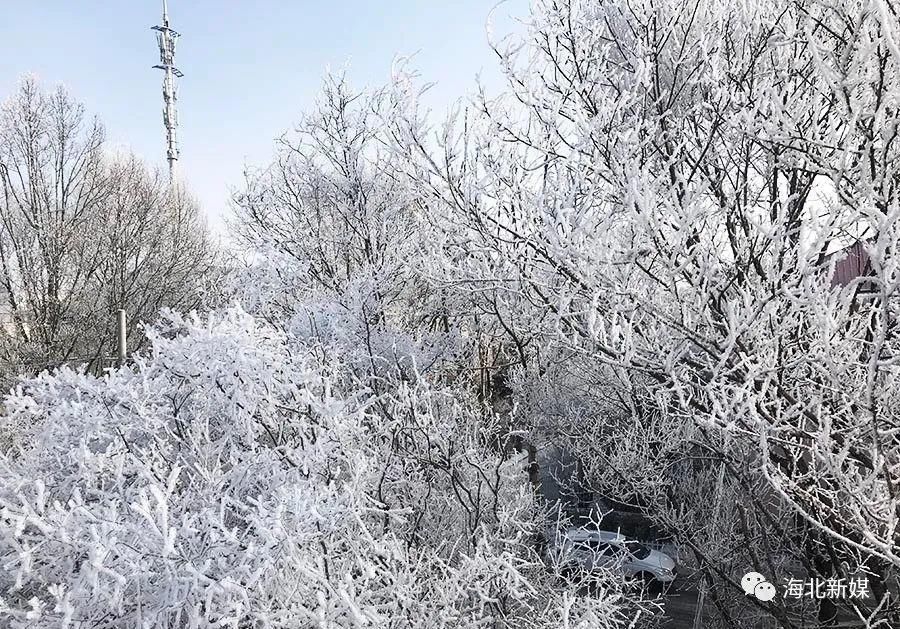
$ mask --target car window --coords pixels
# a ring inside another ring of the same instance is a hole
[[[646,546],[640,543],[636,542],[627,542],[626,546],[628,550],[632,555],[638,559],[643,559],[650,555],[651,550]]]
[[[617,554],[620,550],[617,546],[610,544],[603,544],[603,551],[602,551],[605,556],[613,556]]]
[[[622,550],[617,546],[608,542],[593,539],[591,540],[586,540],[582,543],[583,547],[589,549],[592,553],[606,557],[611,557]]]

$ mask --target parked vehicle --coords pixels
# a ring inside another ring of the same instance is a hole
[[[654,550],[639,542],[626,539],[624,535],[615,532],[584,529],[570,529],[553,536],[548,547],[551,561],[568,572],[578,568],[589,572],[601,568],[611,568],[619,570],[627,577],[637,577],[664,583],[671,583],[676,577],[676,562],[664,553]]]

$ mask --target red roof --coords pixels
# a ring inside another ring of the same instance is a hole
[[[838,259],[835,266],[835,270],[831,282],[831,286],[845,286],[849,284],[857,278],[867,276],[872,274],[872,268],[870,259],[865,247],[865,241],[859,240],[852,245],[841,251],[834,254]]]

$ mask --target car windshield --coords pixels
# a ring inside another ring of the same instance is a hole
[[[639,559],[643,559],[650,555],[650,549],[646,546],[637,542],[627,542],[626,546],[628,550],[635,558]]]

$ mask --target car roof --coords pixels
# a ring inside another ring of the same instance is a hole
[[[579,541],[590,540],[608,542],[625,542],[626,538],[622,534],[610,531],[604,531],[585,529],[570,529],[566,531],[565,536],[572,541]]]

